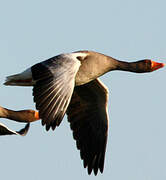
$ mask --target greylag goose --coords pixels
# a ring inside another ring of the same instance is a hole
[[[151,72],[163,67],[165,64],[146,59],[134,62],[124,62],[97,52],[89,51],[78,51],[71,53],[58,55],[40,63],[34,65],[21,73],[7,77],[5,85],[18,86],[33,86],[33,91],[34,101],[43,125],[45,125],[48,131],[51,127],[53,130],[58,126],[59,126],[66,112],[70,123],[70,126],[73,132],[73,136],[76,141],[77,148],[80,150],[80,155],[85,168],[87,168],[89,175],[93,171],[96,176],[99,169],[102,174],[104,168],[104,164],[108,130],[108,114],[107,110],[108,92],[106,86],[97,78],[110,71],[117,70],[128,71],[138,73],[142,73]]]
[[[0,123],[0,136],[4,135],[2,136],[7,135],[18,135],[25,136],[27,133],[29,129],[29,123],[27,123],[25,127],[19,131],[14,131],[10,129],[6,126],[4,124]]]
[[[18,135],[25,136],[27,133],[29,129],[30,124],[28,123],[35,121],[39,119],[39,115],[38,112],[31,110],[27,110],[15,111],[4,108],[0,106],[0,118],[6,118],[17,121],[18,122],[23,122],[27,123],[25,127],[19,131],[14,131],[10,129],[6,126],[4,124],[0,123],[0,136],[5,135]]]

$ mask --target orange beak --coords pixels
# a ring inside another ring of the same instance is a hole
[[[34,110],[35,114],[34,116],[35,120],[39,120],[40,119],[39,114],[39,112],[35,111]]]
[[[164,63],[160,63],[153,61],[151,61],[151,70],[154,71],[161,68],[165,66],[165,64]]]

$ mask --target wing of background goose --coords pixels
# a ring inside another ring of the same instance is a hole
[[[71,101],[67,110],[68,120],[70,122],[70,126],[73,131],[73,136],[76,141],[77,147],[80,151],[80,155],[83,160],[85,168],[88,167],[88,172],[90,175],[93,170],[96,176],[99,168],[101,172],[103,172],[106,147],[107,142],[108,122],[107,106],[108,98],[108,91],[106,87],[97,79],[83,85],[75,87]]]
[[[27,133],[29,129],[29,123],[27,123],[25,127],[19,131],[14,131],[10,129],[6,126],[4,124],[0,123],[0,136],[5,135],[14,135],[12,134],[16,135],[20,135],[25,136]]]
[[[46,130],[49,130],[51,126],[53,130],[55,127],[59,125],[62,120],[67,108],[71,98],[73,91],[75,83],[75,77],[80,65],[80,61],[71,55],[60,55],[52,58],[41,63],[39,63],[31,67],[32,75],[34,81],[36,82],[33,89],[34,102],[36,103],[36,107],[39,111],[39,115],[42,120],[42,125],[46,125]]]

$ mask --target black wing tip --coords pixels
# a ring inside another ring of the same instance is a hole
[[[46,123],[46,122],[42,120],[41,122],[42,126],[45,126],[46,131],[50,131],[49,130],[51,126],[47,124]]]
[[[98,163],[97,164],[98,160],[94,161],[94,164],[90,163],[92,162],[89,163],[85,161],[85,158],[83,161],[84,168],[87,168],[88,175],[91,175],[92,173],[93,172],[96,177],[99,171],[101,172],[99,173],[103,173],[104,169],[104,164],[103,163],[99,164]]]
[[[57,128],[55,127],[59,127],[60,124],[64,116],[65,115],[59,116],[57,116],[54,120],[53,122],[47,122],[46,118],[48,117],[43,116],[43,118],[41,113],[41,116],[40,116],[42,120],[41,122],[42,126],[45,126],[46,131],[49,131],[51,128],[53,131]]]
[[[50,125],[46,125],[45,127],[47,132],[48,131],[49,131],[51,126]]]
[[[49,131],[51,129],[54,131],[58,125],[56,123],[50,124],[46,124],[46,123],[42,121],[41,124],[42,122],[42,126],[45,126],[46,131]]]
[[[103,158],[101,158],[101,155],[97,156],[95,156],[97,157],[92,160],[94,161],[90,161],[84,157],[81,157],[82,160],[83,158],[83,162],[84,168],[87,168],[88,175],[92,175],[91,174],[93,170],[94,175],[96,176],[100,170],[100,173],[103,173],[104,169],[104,155],[103,153]]]
[[[92,170],[95,176],[99,175],[98,174],[98,170],[100,170],[101,175],[102,174],[104,169],[96,168],[97,169],[93,168],[88,168],[87,171],[88,171],[88,175],[92,175]]]
[[[24,136],[28,133],[30,125],[30,123],[27,123],[26,126],[19,131],[15,132],[18,134],[22,136]]]

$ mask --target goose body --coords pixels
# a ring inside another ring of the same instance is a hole
[[[5,85],[22,86],[33,86],[33,91],[34,101],[36,104],[36,109],[39,110],[39,116],[42,121],[42,125],[45,125],[48,131],[51,127],[53,130],[58,126],[59,126],[66,112],[72,131],[73,129],[73,136],[76,141],[77,147],[80,151],[80,156],[84,163],[84,167],[88,169],[90,175],[93,169],[95,176],[98,172],[99,169],[103,173],[108,130],[108,115],[107,111],[108,95],[108,88],[97,78],[110,71],[116,70],[120,70],[140,73],[151,72],[164,66],[164,64],[155,62],[151,60],[143,60],[130,63],[128,62],[120,61],[109,56],[99,53],[91,51],[78,51],[71,53],[59,55],[42,62],[34,65],[22,73],[7,77]],[[15,118],[22,112],[15,112]],[[24,122],[28,122],[27,118]]]

